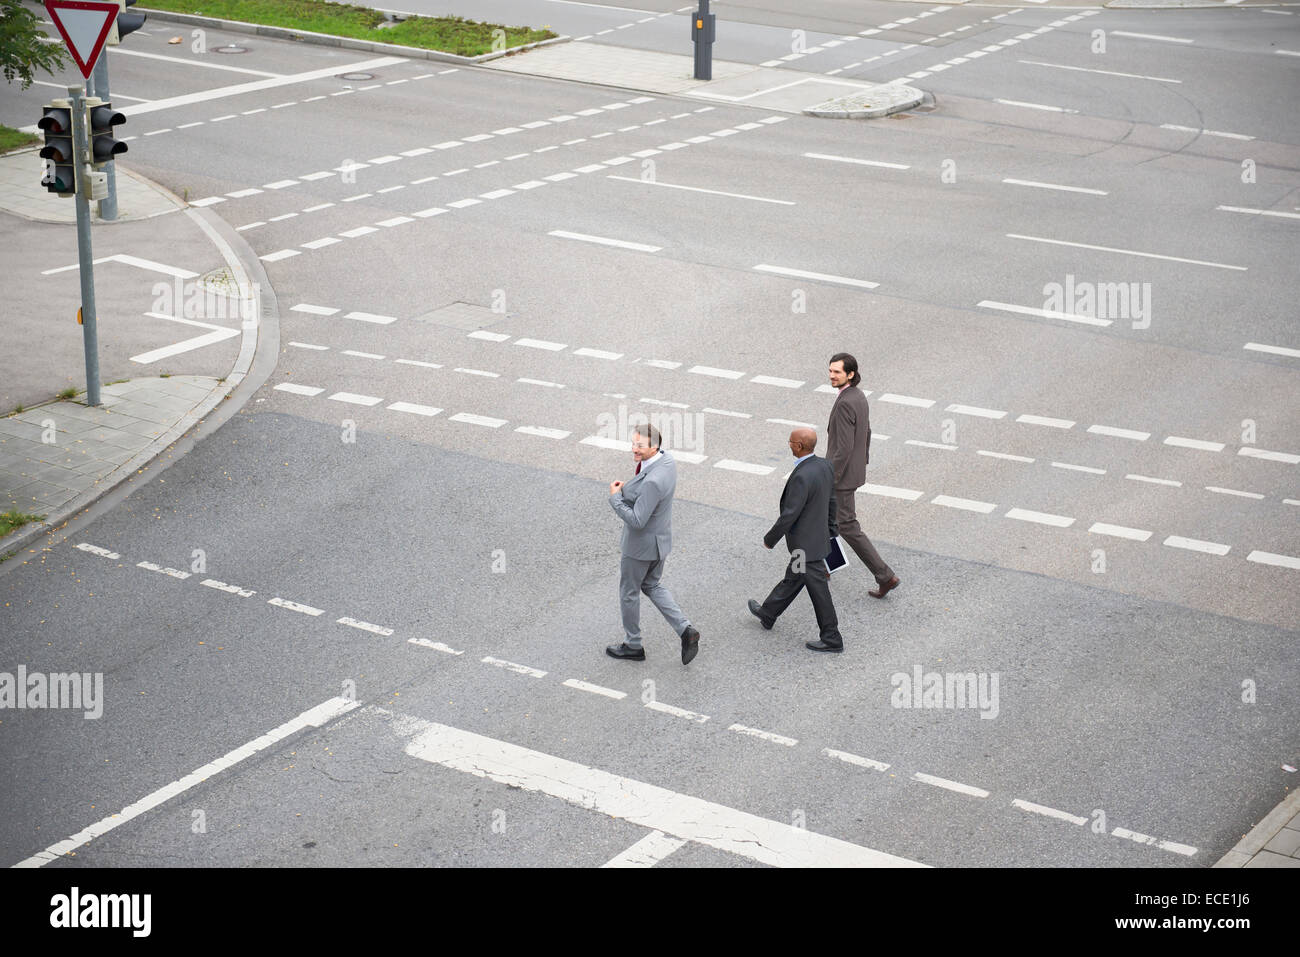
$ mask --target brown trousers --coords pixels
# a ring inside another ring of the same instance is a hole
[[[836,518],[840,537],[847,543],[863,562],[874,577],[878,585],[882,585],[894,578],[894,573],[881,557],[862,529],[855,516],[856,502],[856,489],[837,489],[834,493],[836,497]]]

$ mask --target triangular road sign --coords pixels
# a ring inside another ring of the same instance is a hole
[[[117,2],[106,2],[102,0],[46,0],[45,7],[82,73],[84,78],[89,78],[111,28],[121,8]]]

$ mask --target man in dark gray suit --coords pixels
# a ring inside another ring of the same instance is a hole
[[[698,653],[699,633],[686,618],[668,590],[660,582],[666,558],[671,548],[671,509],[676,481],[676,461],[660,448],[661,438],[658,427],[642,423],[632,435],[632,450],[637,466],[636,475],[629,482],[615,481],[610,484],[609,504],[624,523],[621,540],[620,597],[622,620],[626,636],[623,644],[607,646],[606,652],[613,658],[645,661],[639,626],[641,594],[648,596],[680,637],[682,664],[688,664]]]
[[[868,592],[872,597],[881,598],[899,585],[899,578],[881,557],[857,521],[855,491],[865,483],[865,469],[869,459],[870,430],[868,401],[860,388],[861,377],[855,357],[846,353],[838,353],[830,359],[828,371],[831,385],[840,391],[832,409],[828,429],[828,457],[834,469],[834,490],[838,507],[837,520],[841,536],[870,570],[877,583],[877,588]]]
[[[750,598],[748,608],[768,630],[805,586],[813,604],[820,632],[820,640],[806,643],[808,649],[825,652],[843,652],[843,642],[829,588],[830,573],[825,561],[832,537],[836,536],[836,499],[833,487],[834,474],[829,461],[814,455],[817,439],[815,430],[801,427],[790,433],[789,446],[797,461],[781,496],[781,514],[764,538],[764,544],[769,550],[784,536],[791,558],[784,577],[761,605]]]

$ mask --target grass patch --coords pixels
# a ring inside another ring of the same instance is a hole
[[[0,153],[37,144],[42,142],[42,138],[35,135],[21,132],[15,129],[0,125]]]
[[[27,514],[12,510],[7,512],[0,513],[0,538],[3,538],[15,530],[30,522],[42,520],[44,516],[31,514]]]
[[[493,31],[504,30],[506,49],[557,37],[551,30],[526,27],[511,27],[468,20],[458,17],[414,17],[382,29],[384,15],[371,8],[319,0],[145,0],[138,9],[154,9],[176,12],[408,46],[469,56],[493,52]]]

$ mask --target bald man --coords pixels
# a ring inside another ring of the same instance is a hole
[[[827,460],[814,455],[818,435],[812,428],[799,428],[790,433],[788,444],[796,463],[788,479],[780,500],[781,514],[764,538],[764,546],[770,550],[783,537],[792,556],[785,575],[761,605],[750,598],[748,608],[768,630],[805,586],[813,605],[820,632],[819,641],[806,642],[806,648],[821,652],[843,652],[843,642],[829,587],[830,574],[825,561],[832,537],[838,534],[833,469]]]

